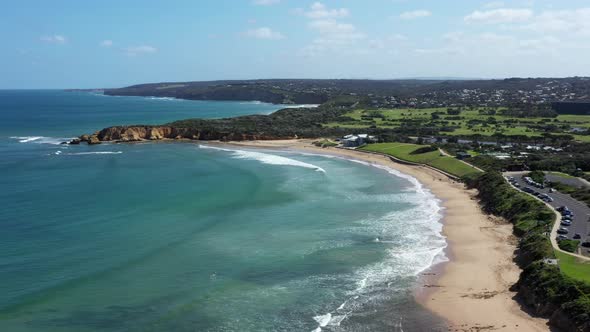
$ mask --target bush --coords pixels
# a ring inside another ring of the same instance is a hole
[[[572,253],[576,252],[577,249],[580,243],[580,241],[576,240],[572,240],[566,239],[568,240],[562,240],[558,241],[558,244],[559,248],[565,251],[572,252]]]
[[[439,149],[433,146],[423,146],[425,147],[421,147],[409,153],[412,155],[414,155],[426,153],[438,150]]]
[[[545,174],[544,172],[539,170],[536,170],[531,172],[527,175],[530,177],[536,182],[541,184],[544,183],[545,179]]]

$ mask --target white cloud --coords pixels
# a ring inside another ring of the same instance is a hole
[[[53,35],[49,36],[44,36],[40,37],[40,40],[44,42],[56,44],[63,44],[67,43],[67,38],[62,35]]]
[[[388,40],[393,41],[404,41],[408,40],[408,37],[402,34],[394,34],[390,36],[389,35]]]
[[[252,2],[254,5],[265,6],[273,5],[277,4],[281,2],[281,0],[253,0]]]
[[[309,23],[310,28],[317,31],[321,34],[326,35],[330,34],[331,35],[337,35],[350,36],[356,33],[356,29],[354,25],[346,23],[340,23],[334,20],[317,20]]]
[[[250,38],[270,40],[278,40],[283,39],[286,37],[284,35],[277,31],[272,30],[271,28],[265,27],[259,27],[261,28],[251,29],[246,31],[242,33],[242,35]]]
[[[332,19],[325,20],[313,20],[307,25],[311,30],[315,31],[318,35],[312,42],[301,50],[300,54],[306,56],[315,56],[330,51],[344,51],[353,45],[358,41],[367,37],[364,34],[358,31],[354,25],[347,23],[342,23]]]
[[[443,37],[442,37],[445,42],[458,42],[463,39],[465,33],[458,31],[455,32],[450,32],[443,35]]]
[[[534,17],[531,23],[525,26],[525,29],[532,30],[541,33],[570,33],[575,34],[590,35],[590,8],[578,8],[580,9],[568,10],[545,11]]]
[[[348,8],[329,9],[323,4],[319,2],[314,2],[310,7],[309,11],[301,10],[303,9],[298,9],[297,12],[302,13],[309,18],[314,19],[340,18],[346,17],[350,14]]]
[[[501,8],[505,6],[505,3],[502,1],[491,1],[493,2],[489,2],[483,5],[483,8],[488,9],[492,9]]]
[[[513,23],[524,22],[530,20],[533,16],[533,11],[529,9],[519,9],[499,8],[501,9],[496,9],[484,11],[477,10],[468,15],[464,17],[464,21],[470,23],[496,24],[501,23]]]
[[[137,46],[131,46],[121,49],[129,56],[135,56],[145,54],[149,54],[156,53],[158,49],[154,47],[149,45],[139,45]]]
[[[99,45],[102,47],[111,47],[113,45],[113,41],[111,40],[105,40],[101,41]]]
[[[430,11],[426,10],[413,10],[415,11],[410,11],[402,13],[399,16],[400,18],[405,20],[409,20],[427,17],[431,16],[432,14]]]

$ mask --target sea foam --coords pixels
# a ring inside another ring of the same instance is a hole
[[[318,166],[293,159],[281,156],[270,154],[258,152],[242,150],[237,150],[214,147],[209,146],[199,145],[200,148],[207,149],[212,149],[222,151],[231,152],[233,158],[240,159],[256,160],[266,164],[272,165],[289,166],[301,167],[315,170],[319,172],[326,173],[324,169]]]
[[[63,153],[63,151],[59,150],[55,152],[52,154],[60,156],[61,155],[74,156],[95,155],[112,155],[121,154],[124,152],[120,151],[103,151],[83,152],[67,153]]]
[[[37,136],[12,136],[11,139],[15,139],[19,141],[21,143],[26,143],[47,144],[58,145],[63,143],[63,142],[71,140],[73,138],[57,138],[53,137]]]
[[[182,101],[182,99],[178,99],[173,97],[161,97],[149,96],[151,97],[147,97],[147,99],[154,100],[172,101]]]
[[[322,331],[322,327],[328,326],[339,325],[348,315],[374,300],[375,294],[386,294],[386,290],[396,292],[396,283],[391,281],[401,278],[416,278],[424,271],[437,264],[448,261],[445,251],[447,244],[446,239],[442,234],[442,226],[443,208],[440,200],[436,197],[415,178],[389,167],[358,160],[331,156],[335,158],[347,160],[367,166],[371,166],[380,169],[400,178],[407,180],[411,185],[411,189],[401,194],[384,195],[363,197],[358,195],[354,198],[361,201],[366,199],[368,204],[373,201],[412,204],[410,209],[394,211],[381,217],[369,217],[358,222],[364,226],[350,231],[355,232],[362,232],[362,235],[373,236],[377,234],[378,241],[373,242],[388,246],[395,244],[394,248],[387,249],[387,258],[380,262],[368,265],[351,274],[350,279],[356,284],[354,289],[349,292],[349,297],[334,310],[322,315],[312,317],[320,325],[313,331]],[[403,331],[400,321],[397,330]],[[405,291],[403,287],[398,291]]]

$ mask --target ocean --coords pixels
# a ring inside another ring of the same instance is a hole
[[[421,274],[432,265],[445,260],[440,202],[414,179],[396,171],[349,160],[292,151],[252,149],[200,143],[150,143],[61,146],[62,141],[115,124],[158,124],[186,118],[216,118],[252,114],[269,114],[283,106],[254,102],[217,102],[135,97],[112,97],[94,93],[45,90],[5,91],[0,91],[0,331],[427,331],[445,328],[441,320],[421,308],[412,296]]]

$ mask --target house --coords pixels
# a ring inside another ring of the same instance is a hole
[[[472,157],[471,154],[470,154],[466,152],[457,152],[456,157],[457,159],[462,160],[467,159]]]

